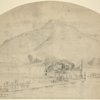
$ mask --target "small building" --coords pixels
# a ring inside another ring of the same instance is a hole
[[[75,67],[74,63],[70,62],[66,60],[59,60],[54,63],[49,64],[46,68],[45,71],[45,75],[50,78],[61,79],[59,80],[73,79],[77,79],[82,78],[82,66],[80,65],[81,66],[77,66],[80,68]]]

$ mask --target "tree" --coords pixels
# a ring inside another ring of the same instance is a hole
[[[32,55],[28,55],[29,62],[32,63],[33,61],[33,56]]]

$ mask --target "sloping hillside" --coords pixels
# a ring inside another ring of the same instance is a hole
[[[99,45],[99,42],[94,38],[92,38],[92,36],[88,34],[80,32],[78,29],[73,26],[69,25],[64,22],[57,20],[50,20],[46,23],[39,29],[24,33],[20,34],[22,35],[17,36],[5,41],[0,47],[0,52],[1,58],[0,57],[1,62],[3,59],[6,61],[10,59],[13,61],[15,58],[15,60],[19,59],[18,60],[22,59],[24,62],[27,58],[27,55],[30,54],[31,54],[34,56],[38,56],[42,57],[47,56],[57,56],[58,58],[60,57],[67,58],[71,59],[71,58],[75,59],[79,57],[82,58],[86,57],[90,56],[91,57],[96,55],[95,49],[97,49]],[[91,46],[91,50],[90,48]],[[88,52],[88,56],[87,55]]]

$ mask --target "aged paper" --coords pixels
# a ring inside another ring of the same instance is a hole
[[[53,1],[41,2],[26,4],[13,9],[5,13],[0,16],[0,98],[34,98],[39,99],[37,98],[43,99],[47,98],[48,99],[71,99],[75,98],[82,99],[96,99],[100,98],[100,14],[98,14],[89,9],[76,5],[68,3]]]

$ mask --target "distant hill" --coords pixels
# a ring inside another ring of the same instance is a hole
[[[48,22],[43,25],[40,29],[34,30],[27,32],[23,33],[20,35],[14,37],[10,39],[5,41],[0,47],[0,61],[8,61],[10,60],[11,62],[18,61],[26,62],[27,60],[28,55],[31,54],[32,54],[34,58],[36,56],[41,57],[50,56],[63,57],[65,58],[74,60],[79,59],[86,57],[86,58],[97,55],[96,54],[95,49],[100,45],[98,41],[95,39],[91,37],[91,35],[84,33],[80,32],[78,29],[71,25],[69,25],[66,23],[62,21],[56,20],[49,20]],[[90,48],[91,46],[91,50]]]

